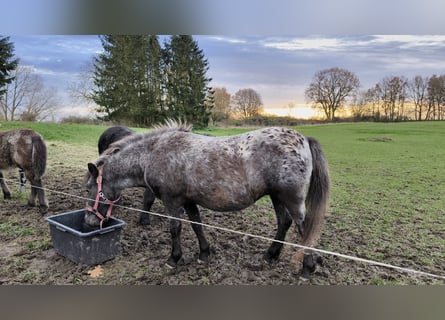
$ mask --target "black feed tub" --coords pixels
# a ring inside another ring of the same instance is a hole
[[[111,216],[105,226],[101,229],[83,233],[82,228],[85,210],[81,209],[44,218],[49,224],[53,246],[57,253],[67,258],[76,263],[90,265],[96,265],[113,258],[120,252],[120,234],[125,222]]]

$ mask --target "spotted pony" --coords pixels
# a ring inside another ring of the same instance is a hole
[[[212,137],[193,133],[182,124],[169,123],[159,127],[149,133],[133,136],[111,145],[94,163],[89,163],[87,187],[89,194],[88,208],[96,207],[100,215],[92,210],[86,210],[85,222],[92,226],[99,226],[115,200],[119,198],[124,189],[136,186],[148,188],[162,201],[168,213],[173,217],[178,217],[185,211],[191,221],[201,223],[198,206],[221,212],[236,211],[246,208],[267,194],[271,198],[277,219],[276,242],[272,243],[265,253],[264,258],[268,261],[277,260],[280,254],[287,231],[294,221],[301,236],[301,245],[314,247],[320,236],[328,203],[330,186],[327,162],[320,145],[314,138],[306,137],[291,129],[279,127],[264,128],[238,135],[223,137]],[[181,231],[181,221],[171,218],[170,225],[172,248],[167,264],[173,268],[181,258],[182,253],[180,237]],[[300,249],[296,255],[299,268],[308,273],[314,271],[318,260],[313,251]],[[210,248],[200,224],[191,224],[198,239],[200,251],[199,260],[208,261],[210,253]],[[103,196],[99,201],[95,200],[99,191]],[[100,179],[100,191],[97,183]]]

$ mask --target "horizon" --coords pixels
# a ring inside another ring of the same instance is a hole
[[[426,76],[445,74],[445,35],[376,35],[342,36],[249,36],[199,35],[194,37],[209,63],[208,77],[212,78],[211,87],[225,87],[231,95],[242,88],[252,88],[262,97],[263,107],[269,113],[287,116],[286,107],[291,103],[297,106],[291,114],[299,112],[302,117],[309,117],[314,114],[305,100],[304,92],[316,72],[333,67],[344,68],[356,74],[361,83],[361,90],[368,89],[387,76],[403,76],[410,78],[416,75]],[[70,96],[67,89],[78,78],[86,64],[103,50],[98,35],[39,35],[13,36],[9,37],[15,48],[14,52],[23,65],[32,67],[44,81],[45,87],[54,89],[60,98],[61,104],[54,114],[54,118],[61,118],[67,115],[94,116],[91,105],[76,103]],[[159,37],[161,45],[167,35]]]

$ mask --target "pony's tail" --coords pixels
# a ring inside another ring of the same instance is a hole
[[[325,216],[328,206],[330,190],[330,181],[327,161],[319,143],[315,138],[307,137],[312,155],[313,168],[306,201],[307,211],[304,223],[304,235],[302,241],[302,245],[310,247],[314,247],[317,243],[321,235],[323,224],[324,226]],[[304,256],[304,248],[297,251],[294,257],[294,261],[297,263],[302,263]]]
[[[47,149],[42,137],[37,134],[32,136],[32,159],[34,167],[34,172],[36,176],[40,178],[44,175],[46,169],[47,155]]]

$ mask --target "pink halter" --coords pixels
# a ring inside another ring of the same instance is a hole
[[[100,167],[98,176],[96,182],[97,180],[97,193],[94,205],[93,207],[87,205],[86,210],[91,213],[95,214],[100,220],[100,228],[102,229],[103,222],[108,219],[111,215],[112,209],[114,204],[115,204],[120,200],[121,196],[120,196],[115,200],[110,200],[106,198],[102,190],[102,167],[101,169]],[[100,202],[107,204],[109,204],[109,206],[105,217],[97,210]]]

